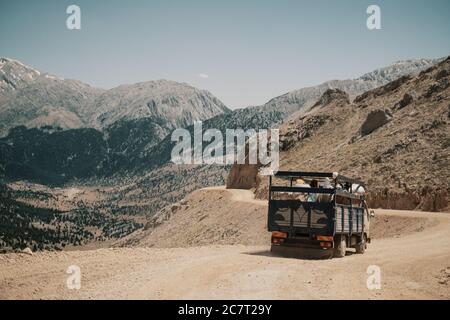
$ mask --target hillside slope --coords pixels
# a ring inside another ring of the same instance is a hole
[[[357,97],[351,102],[348,94],[339,90],[328,90],[307,114],[292,120],[282,125],[280,141],[281,146],[280,167],[284,170],[338,171],[346,175],[362,179],[368,185],[370,204],[374,207],[432,210],[441,210],[448,206],[450,182],[450,103],[450,57],[446,60],[416,75],[405,76],[386,85],[367,92]],[[262,181],[257,190],[258,197],[265,197],[267,193],[266,180]]]
[[[119,241],[116,245],[123,246],[168,247],[186,247],[213,244],[229,244],[262,245],[267,244],[270,239],[270,235],[265,229],[267,209],[265,201],[252,200],[253,194],[248,190],[226,190],[222,187],[218,188],[207,188],[194,191],[185,198],[177,203],[167,206],[150,218],[144,230],[138,231]]]

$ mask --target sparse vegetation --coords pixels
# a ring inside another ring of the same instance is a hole
[[[0,185],[0,252],[21,250],[28,247],[34,251],[49,250],[61,250],[68,245],[77,246],[83,245],[93,240],[102,241],[112,238],[120,238],[143,226],[131,219],[102,214],[99,209],[85,208],[81,207],[67,212],[51,209],[38,207],[15,200],[14,195],[5,185]],[[31,191],[21,192],[22,197],[34,198]],[[37,194],[42,198],[42,194]]]

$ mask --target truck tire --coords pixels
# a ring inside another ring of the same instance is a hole
[[[340,236],[342,237],[338,237],[335,241],[335,244],[334,257],[340,258],[345,257],[346,253],[346,237],[344,236]]]
[[[364,254],[365,252],[365,250],[367,246],[366,242],[366,238],[364,235],[362,239],[355,247],[357,255],[358,254]]]

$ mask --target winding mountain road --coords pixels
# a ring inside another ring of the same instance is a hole
[[[0,255],[0,298],[5,299],[229,299],[450,299],[450,214],[406,211],[376,210],[377,220],[394,223],[398,228],[395,236],[388,236],[380,232],[379,238],[375,238],[364,255],[349,253],[344,259],[308,260],[287,258],[271,255],[269,246],[217,245],[182,248],[118,248],[64,252],[43,252],[32,255],[20,254],[10,254]],[[81,273],[81,288],[77,290],[67,288],[67,268],[72,265],[79,266]],[[255,206],[264,205],[263,201],[253,200],[251,192],[235,190],[229,191],[215,188],[231,194],[230,201],[254,202]],[[369,289],[367,283],[371,266],[378,266],[380,271],[380,288]]]

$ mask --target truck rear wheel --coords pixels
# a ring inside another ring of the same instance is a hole
[[[367,246],[365,236],[363,236],[360,242],[360,243],[357,244],[355,248],[356,249],[356,253],[360,254],[364,254],[365,252],[365,250]]]
[[[338,237],[335,241],[335,244],[334,257],[340,258],[345,257],[346,253],[346,237],[344,236],[340,236],[342,237]]]

